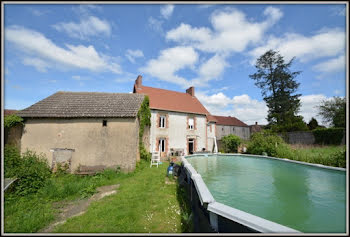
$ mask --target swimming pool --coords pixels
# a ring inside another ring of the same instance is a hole
[[[299,231],[309,233],[344,233],[346,229],[346,172],[342,169],[322,168],[315,165],[308,165],[277,159],[256,156],[234,155],[198,155],[185,157],[186,159],[201,177],[214,199],[218,202],[242,211]]]

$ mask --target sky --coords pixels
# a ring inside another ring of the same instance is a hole
[[[330,99],[335,96],[344,97],[346,93],[346,4],[161,4],[91,4],[4,4],[4,58],[3,63],[4,109],[23,109],[59,91],[128,93],[132,92],[134,82],[138,75],[143,76],[143,85],[153,87],[183,92],[190,86],[194,86],[196,96],[212,115],[234,116],[249,125],[256,123],[267,124],[267,108],[259,89],[249,75],[256,72],[255,63],[257,58],[270,49],[277,51],[288,61],[295,57],[291,70],[302,72],[295,79],[300,85],[297,92],[301,94],[301,107],[299,113],[307,124],[313,116],[321,124],[325,124],[319,116],[317,107],[322,101]]]

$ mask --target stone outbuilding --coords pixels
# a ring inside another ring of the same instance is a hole
[[[247,140],[251,139],[250,138],[250,130],[249,126],[240,120],[234,117],[228,116],[215,116],[213,117],[217,120],[216,125],[216,136],[218,140],[219,140],[223,139],[221,138],[230,134],[236,135],[242,139]]]
[[[55,168],[57,163],[68,164],[71,172],[83,172],[107,168],[115,168],[119,167],[124,171],[131,171],[135,169],[136,163],[139,158],[139,122],[137,116],[140,107],[144,99],[144,95],[140,94],[120,93],[76,92],[62,92],[60,91],[17,113],[20,117],[24,118],[24,126],[21,141],[21,152],[23,153],[28,149],[45,155],[51,167]]]

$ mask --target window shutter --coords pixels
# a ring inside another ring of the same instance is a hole
[[[159,128],[160,126],[160,116],[157,112],[157,118],[156,127]]]
[[[170,115],[166,114],[166,128],[170,127],[169,126],[169,116]]]
[[[196,121],[196,117],[193,118],[194,122],[194,126],[193,124],[194,127],[194,130],[197,130]]]

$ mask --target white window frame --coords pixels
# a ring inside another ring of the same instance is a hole
[[[166,126],[166,116],[165,115],[161,115],[159,118],[159,127],[161,128],[165,128]]]
[[[188,126],[190,130],[194,130],[194,118],[189,118],[188,121]],[[192,125],[191,123],[192,120]]]
[[[161,152],[165,152],[165,147],[166,143],[165,145],[166,139],[162,138],[160,138],[159,141],[159,151]]]

